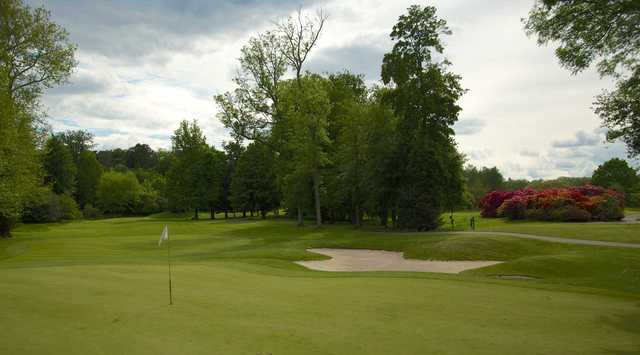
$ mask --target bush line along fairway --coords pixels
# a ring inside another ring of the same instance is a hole
[[[291,221],[271,220],[188,221],[162,218],[127,218],[48,225],[24,225],[16,230],[16,238],[0,241],[0,286],[7,301],[0,341],[1,353],[100,354],[129,353],[254,354],[289,354],[364,353],[371,354],[462,353],[471,348],[476,355],[516,352],[523,354],[555,353],[580,354],[633,351],[640,349],[637,324],[640,320],[640,250],[562,244],[495,236],[456,236],[434,233],[389,233],[343,225],[297,228]],[[506,263],[453,275],[422,273],[327,273],[307,270],[291,261],[324,258],[304,251],[311,247],[380,249],[403,252],[409,258],[444,260],[502,260]],[[172,240],[175,306],[167,306],[165,249],[156,245],[163,224],[169,224]],[[534,280],[498,280],[495,275],[527,275]]]

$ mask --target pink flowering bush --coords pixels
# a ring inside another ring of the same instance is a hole
[[[481,215],[485,217],[505,217],[509,219],[521,219],[583,222],[593,220],[607,221],[612,220],[618,220],[623,217],[624,201],[623,195],[615,191],[590,185],[560,189],[548,189],[541,191],[530,189],[525,189],[508,192],[502,191],[494,191],[489,193],[480,201]]]

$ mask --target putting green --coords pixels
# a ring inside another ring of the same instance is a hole
[[[0,354],[416,354],[427,353],[450,354],[631,354],[640,351],[640,299],[635,292],[637,285],[627,286],[638,266],[639,251],[583,246],[572,246],[505,238],[476,238],[428,235],[406,235],[360,231],[344,226],[297,229],[288,221],[225,222],[161,220],[135,218],[20,227],[14,239],[0,241],[0,293],[4,301],[0,327]],[[344,247],[401,250],[423,257],[434,256],[441,259],[466,255],[484,257],[491,252],[502,256],[508,267],[520,273],[543,275],[541,280],[497,280],[480,269],[458,275],[407,273],[329,273],[306,270],[290,261],[317,257],[304,251],[310,247]],[[166,249],[156,247],[162,224],[170,223],[174,261],[174,306],[167,306]],[[580,262],[596,261],[591,281],[584,281]],[[607,264],[594,256],[602,254],[616,259]],[[614,270],[617,275],[601,276],[603,270]]]

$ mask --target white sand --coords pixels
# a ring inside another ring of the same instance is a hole
[[[500,261],[436,261],[405,259],[402,252],[396,252],[376,250],[356,249],[307,249],[311,252],[329,256],[333,259],[318,261],[296,261],[296,263],[310,269],[324,271],[411,271],[426,272],[449,273],[458,273],[466,270],[484,267],[501,263]]]

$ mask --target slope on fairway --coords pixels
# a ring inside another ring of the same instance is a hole
[[[631,354],[640,351],[640,322],[639,283],[640,251],[541,242],[489,236],[480,237],[386,233],[355,230],[347,226],[317,228],[297,228],[289,221],[186,221],[171,219],[126,218],[51,225],[21,226],[13,240],[0,240],[0,294],[5,302],[0,323],[0,354],[11,354],[177,354],[415,354],[419,353],[472,354]],[[451,276],[423,273],[331,273],[308,271],[290,261],[321,258],[304,250],[312,247],[361,248],[403,251],[406,257],[441,260],[505,260],[503,264]],[[160,231],[164,223],[171,225],[175,305],[167,307],[166,249],[156,246]],[[494,274],[529,274],[539,279],[531,281],[495,281]]]

